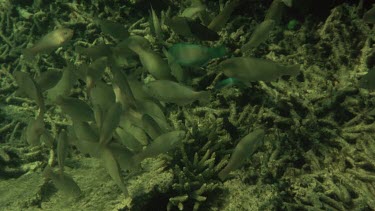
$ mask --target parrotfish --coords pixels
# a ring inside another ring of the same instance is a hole
[[[256,28],[251,36],[249,41],[241,48],[241,51],[244,53],[249,50],[257,47],[268,38],[270,33],[274,27],[275,25],[275,21],[271,19],[268,19],[259,24]]]
[[[218,177],[222,180],[226,179],[227,175],[232,171],[237,169],[242,166],[246,159],[250,156],[262,145],[265,134],[265,131],[262,129],[257,129],[242,138],[236,146],[232,154],[228,163],[224,168],[224,169],[219,172]]]
[[[73,179],[72,177],[65,173],[55,173],[50,166],[46,166],[46,167],[43,173],[44,177],[51,179],[53,183],[56,187],[59,190],[67,197],[78,198],[81,194],[81,190],[77,184]]]
[[[59,28],[49,33],[40,39],[35,45],[30,48],[24,49],[23,54],[27,60],[31,60],[36,54],[43,53],[48,53],[57,48],[63,45],[69,41],[72,38],[73,34],[73,30],[68,28]]]
[[[264,81],[268,82],[269,81],[273,81],[280,77],[284,75],[288,75],[295,76],[300,72],[299,65],[283,66],[275,62],[268,60],[256,58],[248,57],[235,57],[226,60],[220,63],[220,67],[221,71],[223,71],[226,76],[236,78],[244,82]]]
[[[138,55],[143,66],[149,73],[157,79],[173,79],[170,68],[167,62],[157,53],[150,49],[145,48],[140,45],[136,44],[130,44],[129,47],[132,50]]]
[[[208,28],[200,23],[196,21],[194,21],[184,17],[175,17],[171,18],[166,18],[164,23],[180,36],[189,37],[193,37],[201,40],[214,41],[219,39],[220,37],[216,32]]]
[[[39,146],[40,144],[40,138],[43,133],[45,130],[45,125],[43,119],[43,115],[39,114],[36,119],[32,119],[29,121],[25,131],[26,139],[27,143],[32,146]]]
[[[101,158],[102,162],[108,173],[114,181],[117,184],[124,194],[124,195],[128,195],[128,191],[126,187],[125,186],[121,173],[121,170],[119,165],[113,153],[109,148],[105,147],[104,146],[101,150]]]
[[[14,71],[13,75],[19,87],[19,91],[24,94],[29,98],[35,101],[39,107],[42,114],[46,111],[43,96],[41,90],[39,86],[29,74],[24,72],[18,71]]]
[[[366,23],[375,23],[375,6],[374,6],[364,14],[363,19]]]
[[[157,15],[156,16],[156,12],[153,9],[151,5],[150,17],[150,21],[151,31],[153,31],[157,39],[162,40],[163,38],[162,33],[161,24]]]
[[[183,43],[178,43],[180,44],[176,44],[169,48],[169,52],[174,58],[177,63],[183,66],[200,66],[206,63],[210,60],[214,58],[218,58],[223,56],[227,53],[227,49],[223,46],[215,47],[208,47],[195,44]]]
[[[120,121],[120,115],[122,111],[122,108],[120,103],[114,103],[110,108],[109,106],[108,110],[104,116],[101,129],[100,132],[100,140],[99,142],[104,145],[108,144],[110,141],[114,132],[118,125]]]
[[[66,155],[67,157],[68,145],[69,140],[68,137],[67,133],[64,129],[60,131],[57,142],[57,158],[58,164],[60,171],[60,173],[63,173],[64,170]]]
[[[240,0],[232,0],[232,1],[228,3],[220,13],[212,20],[208,26],[209,29],[216,31],[218,31],[226,24],[230,17],[232,13],[240,3],[242,1]]]
[[[192,19],[195,19],[201,13],[205,11],[206,9],[206,7],[200,0],[196,1],[193,0],[191,6],[187,8],[185,8],[180,16],[180,17],[184,17]]]
[[[284,1],[283,3],[283,0],[273,0],[273,1],[270,6],[266,13],[265,19],[263,20],[273,20],[277,23],[281,21],[281,17],[284,11],[286,5]]]
[[[196,92],[191,88],[178,83],[166,80],[157,80],[149,83],[144,86],[146,91],[152,96],[159,100],[164,102],[175,103],[182,106],[193,102],[197,100],[204,102],[209,100],[210,93],[207,91],[202,91]]]
[[[140,163],[143,159],[156,156],[162,153],[165,153],[173,149],[183,142],[184,137],[185,139],[186,132],[182,130],[177,130],[175,131],[168,132],[164,134],[163,134],[158,137],[148,146],[141,152],[140,153],[135,155],[133,158],[134,163],[136,164]]]
[[[235,78],[228,78],[223,80],[222,80],[216,83],[214,87],[217,90],[227,87],[233,86],[236,85],[240,88],[244,88],[245,86],[245,84],[244,84],[239,80]]]
[[[69,96],[74,85],[77,80],[77,77],[75,73],[77,72],[74,66],[73,65],[68,63],[68,66],[64,67],[62,75],[60,79],[55,86],[48,90],[47,91],[47,99],[54,102],[59,96]]]
[[[281,0],[286,6],[291,7],[293,6],[293,0]]]
[[[94,120],[94,115],[93,111],[89,105],[84,101],[76,98],[59,96],[56,100],[56,104],[59,105],[62,111],[69,116],[75,121],[90,121]]]
[[[97,19],[94,18],[94,22],[99,25],[103,33],[109,34],[109,35],[118,40],[122,40],[126,39],[129,35],[129,33],[128,31],[122,24],[114,22],[109,20]]]
[[[371,69],[370,69],[367,74],[362,77],[359,81],[359,85],[361,89],[362,88],[370,90],[375,90],[375,68]]]

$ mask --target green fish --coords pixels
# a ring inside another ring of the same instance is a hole
[[[240,88],[244,88],[247,86],[244,83],[239,80],[235,78],[229,78],[222,80],[216,83],[214,88],[217,90],[227,87],[233,86],[236,85]]]
[[[236,78],[243,82],[248,82],[263,81],[267,82],[276,80],[280,77],[284,75],[288,75],[295,76],[299,74],[300,70],[299,65],[285,66],[279,64],[275,62],[269,60],[249,57],[235,57],[225,60],[220,63],[220,69],[226,76]]]
[[[221,180],[225,180],[230,172],[237,169],[243,165],[248,157],[252,156],[263,143],[263,140],[265,135],[265,131],[262,129],[256,129],[241,139],[236,146],[229,160],[227,165],[219,172],[218,176]]]
[[[214,47],[208,47],[195,44],[183,43],[178,43],[169,48],[168,52],[175,58],[175,62],[183,66],[187,66],[194,67],[201,66],[203,65],[212,59],[217,58],[224,56],[227,52],[227,50],[224,46]]]
[[[202,103],[209,102],[210,95],[210,91],[195,91],[190,87],[174,82],[166,80],[158,80],[147,83],[144,87],[144,90],[152,96],[158,100],[169,103],[175,103],[181,106],[186,105],[198,100]]]

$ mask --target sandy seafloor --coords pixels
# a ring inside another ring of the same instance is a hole
[[[130,195],[125,197],[108,174],[99,159],[82,154],[74,146],[70,146],[66,162],[65,172],[73,177],[83,192],[79,198],[72,198],[64,195],[49,181],[42,176],[43,169],[48,162],[56,164],[51,157],[51,149],[45,146],[29,147],[20,136],[30,118],[34,118],[38,108],[32,100],[14,95],[18,87],[11,74],[15,71],[27,72],[34,76],[46,71],[62,69],[69,62],[78,65],[86,61],[75,50],[76,45],[86,47],[101,43],[116,44],[115,40],[102,32],[88,17],[97,17],[124,24],[132,34],[146,36],[156,52],[162,52],[148,24],[149,13],[147,2],[135,3],[131,1],[91,1],[77,0],[68,6],[62,1],[0,0],[0,210],[194,210],[212,210],[229,211],[252,210],[375,210],[375,156],[374,91],[359,87],[359,80],[375,66],[375,36],[374,25],[363,23],[362,16],[371,6],[367,0],[361,8],[356,1],[307,1],[284,11],[282,19],[271,32],[268,39],[257,48],[243,55],[239,50],[248,40],[256,25],[263,20],[271,1],[247,1],[234,11],[225,27],[219,31],[220,39],[213,42],[179,37],[166,27],[162,27],[164,39],[170,43],[190,42],[210,46],[226,45],[230,50],[226,57],[211,61],[203,67],[194,69],[194,78],[189,85],[198,90],[211,90],[211,98],[209,103],[202,105],[195,103],[182,107],[172,104],[165,104],[164,112],[172,127],[189,131],[191,141],[167,154],[144,160],[142,168],[133,172],[121,172]],[[220,62],[232,56],[249,56],[272,60],[284,65],[300,64],[302,70],[297,77],[284,77],[272,82],[254,82],[245,87],[236,85],[218,89],[214,88],[215,83],[226,78],[217,67]],[[267,129],[264,144],[222,183],[217,176],[218,171],[222,168],[240,138],[253,129],[261,126]],[[69,43],[49,54],[42,54],[29,63],[21,56],[20,51],[59,25],[74,29],[74,36]],[[69,120],[53,105],[49,105],[45,118],[47,130],[55,131],[68,126]],[[172,2],[170,14],[174,16],[190,5],[190,1]],[[219,13],[221,1],[206,1],[207,11],[212,17]],[[167,3],[153,5],[159,18],[162,10],[166,11]],[[83,84],[76,84],[72,96],[82,96]],[[138,61],[134,67],[127,68],[127,72],[142,66]],[[149,80],[149,76],[143,72],[139,78]]]

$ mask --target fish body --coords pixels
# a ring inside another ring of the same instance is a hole
[[[149,73],[157,79],[173,79],[173,76],[171,75],[171,71],[167,61],[163,60],[161,56],[155,52],[150,49],[143,48],[142,46],[138,45],[130,45],[130,49],[134,51],[138,55],[143,66]]]
[[[264,21],[258,25],[253,33],[250,38],[250,39],[241,49],[242,52],[245,52],[249,50],[257,47],[268,38],[270,33],[274,27],[275,25],[275,21],[271,19],[269,19]]]
[[[67,155],[68,147],[68,136],[65,130],[61,130],[58,137],[57,146],[57,157],[58,165],[61,173],[62,172],[64,171],[65,160]]]
[[[30,75],[24,72],[18,71],[14,71],[13,75],[19,87],[19,91],[24,94],[29,98],[35,101],[39,107],[42,114],[44,113],[46,109],[43,97],[42,92],[39,86]]]
[[[144,86],[146,91],[152,96],[157,99],[164,102],[175,103],[182,106],[193,102],[197,100],[204,101],[209,99],[209,91],[202,91],[198,92],[191,89],[191,88],[175,82],[166,80],[157,80],[149,83]]]
[[[230,172],[237,169],[242,166],[246,159],[254,153],[259,147],[263,142],[265,131],[262,129],[257,129],[242,138],[236,146],[232,154],[228,163],[224,168],[224,169],[220,171],[218,175],[221,180],[224,180]]]
[[[28,123],[28,124],[26,128],[26,140],[29,145],[34,146],[39,146],[40,144],[40,138],[43,133],[45,130],[45,125],[43,119],[43,115],[39,114],[36,119],[31,119]]]
[[[43,53],[48,53],[57,48],[63,45],[69,41],[72,38],[73,34],[73,30],[68,28],[61,28],[54,30],[43,37],[33,46],[24,50],[23,53],[26,59],[32,59],[36,54]]]
[[[76,98],[70,97],[63,97],[61,96],[57,98],[56,103],[58,105],[59,105],[62,111],[76,121],[93,121],[94,119],[94,115],[93,111],[89,105],[84,101]]]
[[[156,156],[162,153],[168,152],[169,151],[178,146],[178,144],[182,143],[182,141],[184,138],[186,134],[186,132],[182,130],[178,130],[169,132],[163,134],[158,137],[147,147],[141,152],[133,157],[133,159],[136,164],[142,161],[143,159]]]
[[[375,23],[375,6],[373,7],[364,14],[363,18],[364,22],[369,23]]]
[[[208,26],[209,29],[216,31],[218,31],[226,24],[230,17],[232,13],[240,3],[240,0],[234,0],[230,2],[229,2],[219,14],[212,20]]]
[[[175,62],[183,66],[200,66],[206,63],[210,60],[214,58],[222,57],[223,56],[227,53],[227,49],[223,46],[211,48],[209,47],[194,44],[184,43],[174,44],[170,49],[169,47],[169,53],[175,58]]]
[[[191,37],[196,38],[200,40],[211,41],[215,41],[219,39],[220,37],[216,32],[196,21],[190,20],[188,18],[184,17],[174,17],[172,18],[166,18],[164,23],[169,27],[177,34],[181,36],[187,37]]]
[[[283,0],[273,0],[269,8],[266,13],[265,18],[265,20],[273,20],[277,23],[279,23],[281,21],[281,17],[284,11],[286,5],[284,1],[283,3]]]
[[[235,85],[241,88],[247,87],[244,85],[246,84],[244,84],[239,80],[235,78],[229,78],[222,80],[217,83],[216,83],[214,88],[217,90],[227,87],[233,86]]]
[[[110,141],[114,132],[118,125],[120,121],[120,115],[122,111],[122,108],[120,103],[115,103],[110,107],[109,107],[103,119],[102,125],[100,133],[100,140],[99,142],[104,145],[108,144]]]
[[[100,27],[103,33],[107,34],[118,40],[122,40],[126,39],[130,35],[128,31],[122,24],[114,22],[109,20],[99,19],[94,19],[94,23],[98,24]]]
[[[369,70],[367,74],[362,77],[359,81],[359,85],[361,89],[362,88],[367,89],[371,91],[375,90],[375,68],[374,68],[370,70]]]
[[[126,187],[125,186],[123,179],[121,175],[121,170],[119,165],[113,153],[109,148],[105,147],[103,147],[101,151],[101,158],[102,162],[108,173],[114,181],[123,192],[126,195],[128,195],[128,191]]]
[[[268,60],[256,58],[248,57],[235,57],[226,60],[220,63],[220,68],[226,76],[236,78],[244,82],[264,81],[268,82],[269,81],[273,81],[280,77],[284,75],[291,75],[293,76],[299,74],[300,70],[298,65],[288,66],[282,66],[275,62]]]
[[[81,190],[77,184],[73,179],[72,177],[67,174],[63,173],[55,173],[50,166],[47,166],[44,171],[43,173],[44,177],[51,179],[53,183],[59,191],[63,191],[61,192],[66,196],[70,197],[77,198],[81,195]]]
[[[55,86],[50,89],[46,91],[48,100],[53,102],[56,101],[59,96],[69,96],[74,85],[77,79],[77,77],[75,74],[75,69],[72,64],[68,64],[68,66],[64,67],[61,78],[60,79]]]

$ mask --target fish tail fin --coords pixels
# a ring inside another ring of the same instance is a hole
[[[50,165],[47,165],[43,171],[43,173],[42,173],[45,178],[47,179],[51,178],[54,172],[53,171]]]
[[[35,57],[35,53],[31,50],[33,49],[28,48],[23,50],[22,49],[22,53],[23,55],[25,60],[29,62],[31,62]]]
[[[208,104],[210,101],[210,95],[211,95],[210,91],[200,91],[202,92],[198,92],[198,96],[199,94],[198,99],[200,104],[203,105]]]
[[[298,65],[292,65],[287,67],[287,75],[293,76],[297,76],[301,70],[300,67],[300,65],[296,64]]]

